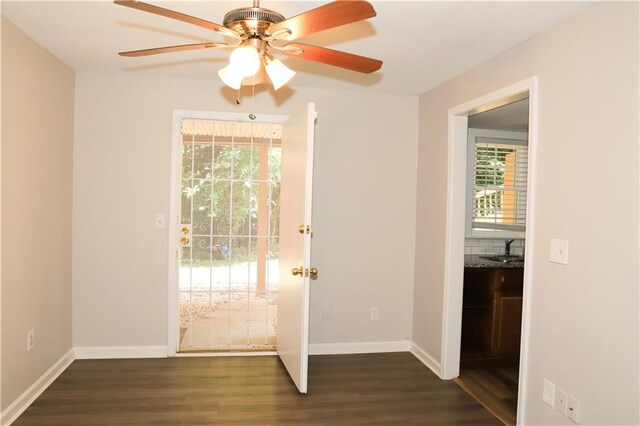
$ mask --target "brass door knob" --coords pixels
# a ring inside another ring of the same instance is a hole
[[[182,245],[188,245],[190,241],[191,240],[187,237],[182,237],[180,241]]]
[[[311,268],[310,268],[309,272],[311,277],[316,277],[318,273],[318,269],[313,267]]]
[[[292,271],[292,275],[297,276],[295,275],[303,276],[304,271],[303,267],[299,267],[297,268],[293,268]]]

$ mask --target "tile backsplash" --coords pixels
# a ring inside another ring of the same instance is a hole
[[[482,255],[486,254],[495,255],[504,255],[505,243],[505,239],[489,239],[467,238],[465,240],[465,254],[473,254]],[[511,255],[524,255],[524,239],[515,239],[511,245]]]

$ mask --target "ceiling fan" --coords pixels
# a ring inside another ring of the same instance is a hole
[[[363,73],[371,73],[381,68],[383,62],[379,60],[308,44],[291,41],[322,31],[371,18],[377,16],[373,7],[368,1],[352,0],[340,0],[332,2],[287,19],[278,12],[260,7],[259,0],[254,0],[252,7],[241,8],[232,10],[225,14],[222,25],[136,0],[115,0],[115,4],[171,18],[217,32],[233,40],[232,42],[209,42],[161,47],[148,49],[120,52],[120,56],[135,57],[190,50],[217,48],[235,48],[230,57],[230,64],[222,69],[218,73],[223,82],[234,89],[239,89],[242,84],[253,85],[264,83],[269,78],[276,90],[288,82],[295,73],[272,55],[273,51],[296,57]]]

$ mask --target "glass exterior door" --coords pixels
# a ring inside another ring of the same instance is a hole
[[[233,350],[231,351],[274,350],[276,343],[277,315],[279,196],[280,192],[281,125],[192,119],[184,119],[182,125],[182,166],[179,280],[180,328],[179,352]]]

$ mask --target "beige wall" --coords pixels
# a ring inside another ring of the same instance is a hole
[[[549,379],[581,401],[582,424],[638,424],[639,331],[638,302],[638,216],[638,139],[638,71],[638,3],[600,4],[455,78],[420,97],[420,119],[414,319],[413,339],[436,359],[440,358],[444,260],[447,145],[447,109],[535,75],[539,76],[539,128],[538,173],[535,192],[537,200],[533,269],[530,349],[528,353],[528,383],[524,424],[572,424],[569,420],[541,402],[543,378]],[[550,238],[564,238],[570,241],[569,265],[564,266],[548,262]]]
[[[72,158],[74,95],[74,72],[68,67],[3,18],[2,23],[2,227],[2,357],[2,409],[10,404],[72,347],[71,302],[72,170]],[[32,351],[26,352],[27,330],[35,328],[36,344]]]
[[[251,112],[250,90],[239,108],[233,101],[234,92],[221,89],[217,82],[150,78],[132,72],[126,76],[78,74],[76,89],[76,127],[74,151],[74,346],[86,347],[105,346],[163,346],[167,344],[167,280],[168,230],[154,229],[154,214],[169,212],[169,196],[171,127],[173,109]],[[318,109],[314,195],[314,220],[313,261],[320,271],[319,278],[311,284],[311,343],[398,341],[410,339],[412,310],[417,133],[418,97],[313,89],[283,89],[275,99],[272,93],[257,92],[254,111],[267,114],[289,114],[313,100]],[[379,306],[380,321],[369,321],[369,306]],[[323,305],[333,306],[333,320],[322,320]]]

